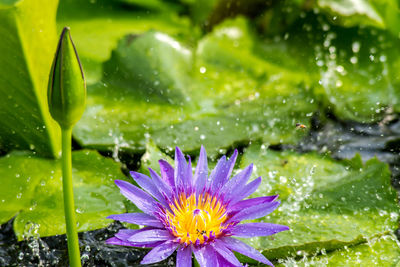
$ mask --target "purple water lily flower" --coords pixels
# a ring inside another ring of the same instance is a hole
[[[229,180],[238,154],[236,149],[228,161],[224,155],[209,176],[205,148],[201,148],[198,164],[193,177],[190,157],[188,164],[181,150],[177,147],[175,151],[175,169],[164,160],[160,160],[161,176],[149,168],[151,177],[135,172],[130,172],[133,178],[142,189],[122,180],[115,181],[122,194],[134,203],[143,213],[131,213],[112,215],[107,218],[129,223],[146,226],[140,230],[122,229],[113,237],[107,240],[107,244],[140,247],[154,247],[143,259],[140,264],[149,264],[161,261],[170,256],[173,252],[177,251],[176,266],[181,267],[192,266],[192,252],[200,266],[242,266],[232,251],[240,253],[265,264],[273,266],[259,251],[232,236],[243,237],[268,236],[290,228],[286,226],[268,223],[250,223],[238,224],[243,220],[255,219],[260,218],[270,213],[279,206],[280,202],[276,200],[278,196],[267,196],[242,200],[256,191],[261,182],[261,177],[247,183],[252,173],[253,165],[247,167]]]

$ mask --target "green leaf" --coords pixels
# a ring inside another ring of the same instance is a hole
[[[182,101],[186,102],[184,85],[188,82],[187,72],[191,61],[191,54],[189,50],[181,46],[177,41],[166,35],[156,32],[150,32],[132,40],[132,36],[121,40],[119,47],[105,67],[109,71],[105,79],[106,83],[99,83],[88,88],[87,108],[83,116],[74,129],[74,135],[83,146],[104,150],[117,146],[136,151],[143,151],[147,140],[154,129],[162,128],[172,122],[176,122],[183,119],[185,115],[183,111],[188,109],[185,105],[181,106]]]
[[[187,4],[188,6],[190,17],[194,24],[202,26],[210,26],[209,24],[209,20],[211,13],[212,12],[219,1],[217,0],[181,0],[181,2]]]
[[[131,5],[134,7],[140,7],[154,10],[167,9],[170,7],[166,2],[167,1],[159,0],[149,0],[145,1],[137,0],[117,0],[117,1]]]
[[[299,267],[304,266],[381,266],[383,267],[398,266],[400,262],[400,245],[395,235],[387,235],[379,238],[374,238],[367,243],[349,247],[328,253],[324,250],[320,256],[316,256],[309,258],[304,258],[296,261],[295,259],[279,260],[280,264],[275,266],[284,266],[288,267],[293,266]]]
[[[186,101],[185,91],[189,84],[190,80],[188,76],[191,70],[192,62],[192,52],[177,41],[169,36],[159,32],[150,31],[140,36],[127,36],[120,41],[116,50],[113,51],[111,59],[104,64],[104,76],[103,81],[113,87],[121,88],[131,96],[152,103],[156,102],[176,104],[180,104]]]
[[[43,156],[52,157],[57,156],[60,149],[59,139],[60,133],[57,125],[51,118],[48,110],[46,86],[52,60],[56,47],[55,14],[58,1],[46,1],[42,0],[34,1],[23,0],[19,1],[4,1],[0,2],[0,39],[4,40],[0,44],[0,96],[3,100],[0,106],[0,146],[7,149],[13,148],[34,150]]]
[[[376,159],[371,159],[360,168],[352,168],[358,165],[359,159],[355,159],[356,163],[337,162],[329,158],[314,154],[306,154],[300,155],[289,151],[275,152],[267,149],[259,144],[254,144],[247,149],[242,158],[241,168],[253,162],[256,167],[255,176],[263,176],[263,181],[259,189],[253,196],[280,194],[282,203],[278,210],[259,220],[288,225],[291,231],[286,231],[273,236],[273,240],[263,237],[247,239],[245,241],[262,250],[270,259],[292,256],[314,253],[322,249],[331,250],[354,244],[365,242],[370,238],[394,231],[397,227],[399,207],[397,203],[397,195],[390,183],[390,173],[386,164],[380,162]]]
[[[373,5],[367,0],[328,0],[318,0],[317,5],[324,10],[331,14],[331,16],[339,16],[339,23],[347,27],[357,25],[371,25],[379,28],[383,28],[385,26],[382,18],[375,9]]]
[[[168,150],[173,145],[178,145],[186,151],[197,151],[203,143],[211,157],[221,153],[220,149],[225,149],[240,144],[245,144],[252,140],[261,139],[273,144],[288,143],[296,143],[305,133],[295,130],[295,124],[299,122],[309,125],[309,121],[312,114],[317,108],[313,93],[308,86],[307,76],[281,67],[273,62],[260,59],[254,50],[258,41],[251,32],[249,23],[243,17],[232,20],[226,21],[217,27],[200,41],[196,50],[194,78],[189,95],[200,110],[189,119],[178,124],[154,132],[153,137],[157,145]]]
[[[88,88],[88,107],[83,118],[74,129],[74,135],[82,146],[105,150],[116,146],[136,151],[144,151],[146,139],[151,138],[163,151],[171,151],[176,144],[186,151],[196,153],[203,143],[210,156],[214,157],[233,145],[245,143],[257,139],[262,139],[274,144],[285,143],[294,143],[304,136],[304,132],[295,130],[295,124],[299,122],[308,125],[311,115],[317,108],[313,93],[303,76],[260,59],[252,52],[254,37],[250,34],[245,20],[237,19],[223,25],[200,42],[193,62],[191,52],[181,43],[167,35],[157,32],[149,32],[139,37],[129,36],[121,40],[111,59],[104,64],[106,73],[103,83]]]
[[[383,118],[387,109],[391,108],[397,111],[400,107],[400,100],[398,96],[398,86],[400,83],[396,68],[400,59],[400,55],[397,48],[399,44],[398,40],[394,39],[384,32],[375,33],[369,30],[361,31],[361,35],[354,30],[345,30],[337,29],[334,36],[336,37],[330,41],[330,45],[319,52],[318,55],[319,64],[323,65],[319,68],[321,88],[327,99],[334,108],[335,115],[343,119],[352,120],[365,123],[378,121]],[[351,35],[352,37],[347,41],[342,41]],[[330,50],[336,52],[331,53]],[[374,37],[376,34],[378,38]]]
[[[400,62],[400,55],[398,50],[399,40],[391,35],[386,31],[362,27],[345,28],[331,25],[324,16],[309,12],[305,14],[304,18],[299,17],[282,35],[277,35],[256,43],[255,51],[259,57],[283,66],[306,77],[306,83],[314,91],[315,99],[327,110],[331,110],[340,120],[352,120],[365,123],[375,122],[381,120],[387,111],[393,110],[397,111],[400,107],[399,103],[398,90],[400,82],[397,72]]]
[[[158,161],[161,159],[165,160],[173,166],[174,166],[174,160],[169,156],[161,151],[155,144],[151,139],[146,145],[146,151],[141,158],[140,164],[140,168],[139,172],[145,174],[149,176],[150,174],[149,170],[147,169],[149,168],[153,169],[155,172],[160,173],[160,167]]]
[[[128,9],[118,1],[98,0],[94,2],[87,0],[62,0],[59,5],[57,16],[57,23],[60,30],[65,26],[69,26],[75,42],[87,79],[89,85],[97,82],[101,79],[102,73],[102,63],[106,60],[110,58],[112,50],[116,48],[119,39],[128,34],[140,34],[152,29],[160,31],[176,36],[180,35],[189,36],[196,36],[196,29],[189,29],[189,21],[186,17],[181,17],[167,9],[163,12]],[[151,1],[144,1],[147,3]]]
[[[38,232],[41,237],[65,233],[65,225],[62,192],[61,161],[41,158],[26,152],[14,152],[0,159],[0,174],[2,184],[0,210],[0,222],[4,223],[17,214],[14,223],[14,230],[19,240],[28,235],[27,229],[33,224],[39,224]],[[125,179],[118,164],[107,158],[102,157],[96,152],[87,150],[72,152],[74,195],[77,213],[78,231],[86,231],[106,227],[111,221],[104,218],[112,213],[121,213],[125,211],[124,199],[112,181],[116,179]]]

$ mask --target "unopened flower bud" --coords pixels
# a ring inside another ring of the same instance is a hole
[[[48,98],[49,110],[53,118],[59,123],[62,128],[70,128],[80,119],[85,109],[86,89],[86,84],[81,64],[75,47],[71,38],[70,30],[67,26],[62,31],[51,69],[48,87]]]

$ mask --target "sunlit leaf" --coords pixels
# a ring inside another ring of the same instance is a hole
[[[382,18],[375,9],[373,5],[369,1],[365,0],[342,0],[338,1],[326,0],[318,0],[317,2],[319,7],[326,10],[332,14],[332,16],[336,16],[336,19],[342,24],[346,26],[352,26],[360,24],[367,25],[372,25],[380,28],[384,27],[384,22]]]
[[[47,82],[52,60],[56,47],[55,14],[58,1],[3,1],[0,4],[0,59],[0,96],[2,100],[0,107],[0,147],[7,149],[13,148],[34,150],[43,156],[52,157],[57,156],[60,146],[58,141],[59,133],[58,127],[49,115],[47,103]]]
[[[110,58],[111,51],[116,48],[119,39],[128,34],[140,34],[152,29],[157,30],[173,35],[184,35],[193,34],[189,27],[189,21],[187,18],[179,17],[176,13],[169,10],[161,11],[153,10],[129,9],[126,4],[119,1],[97,0],[98,1],[80,0],[62,0],[58,9],[57,20],[58,27],[61,29],[65,26],[69,26],[79,53],[89,83],[93,84],[102,78],[102,63]],[[160,1],[142,1],[144,6]]]
[[[152,131],[183,119],[187,115],[183,112],[189,109],[190,105],[186,106],[185,86],[189,81],[186,73],[190,70],[191,52],[186,48],[182,47],[177,41],[166,35],[156,32],[150,32],[134,39],[130,35],[122,40],[117,51],[113,53],[113,57],[104,65],[108,72],[105,78],[105,84],[99,83],[88,88],[87,108],[83,117],[74,129],[74,134],[82,145],[104,150],[116,146],[124,147],[136,151],[144,151],[145,143]]]
[[[386,235],[371,240],[367,243],[349,247],[346,247],[342,249],[331,252],[322,251],[322,255],[309,258],[303,258],[299,260],[292,259],[280,260],[278,261],[282,263],[275,266],[297,267],[306,266],[386,266],[398,266],[400,262],[400,246],[396,236],[392,235]]]
[[[311,88],[307,84],[307,78],[274,64],[258,58],[252,51],[254,41],[245,20],[239,19],[223,25],[201,41],[194,56],[186,46],[167,35],[157,32],[149,32],[139,37],[127,36],[122,40],[110,59],[104,66],[106,73],[103,79],[105,83],[89,87],[88,107],[84,116],[73,132],[80,145],[104,150],[117,146],[136,151],[144,151],[146,138],[152,137],[155,143],[164,150],[172,150],[177,144],[186,151],[195,153],[203,143],[211,157],[221,153],[221,149],[226,149],[238,144],[245,144],[252,140],[262,139],[274,144],[285,143],[295,143],[307,132],[294,129],[297,122],[308,125],[312,114],[317,108]]]
[[[282,203],[279,209],[261,220],[288,225],[290,230],[275,235],[273,240],[266,238],[253,238],[246,241],[262,250],[269,258],[279,258],[314,253],[323,249],[327,251],[354,244],[365,242],[370,238],[394,231],[397,227],[399,207],[397,203],[397,195],[390,183],[390,173],[386,164],[380,162],[375,158],[362,165],[357,157],[349,162],[339,162],[314,154],[305,154],[301,155],[291,152],[275,152],[267,149],[255,143],[247,149],[242,159],[241,168],[253,162],[256,168],[254,177],[263,176],[263,181],[259,189],[253,196],[280,194]]]
[[[304,18],[299,17],[293,25],[289,26],[285,32],[256,43],[256,52],[258,56],[272,62],[285,66],[289,69],[305,76],[307,83],[313,88],[317,101],[341,120],[351,120],[366,123],[380,121],[388,112],[400,110],[398,91],[400,80],[397,70],[400,63],[400,55],[398,50],[399,40],[385,31],[362,27],[344,28],[333,25],[322,15],[309,12],[304,14]]]
[[[65,233],[65,227],[63,201],[61,173],[61,162],[57,160],[44,159],[27,152],[14,152],[0,159],[1,182],[3,186],[1,190],[0,215],[0,222],[4,223],[17,214],[14,223],[14,230],[19,240],[28,235],[26,228],[34,224],[39,224],[38,235],[47,236]],[[72,153],[74,196],[77,215],[78,231],[87,231],[107,226],[111,221],[104,218],[110,214],[125,212],[123,198],[114,184],[114,179],[125,179],[118,165],[110,159],[104,158],[94,151],[85,150]]]

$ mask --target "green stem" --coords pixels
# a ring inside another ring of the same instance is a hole
[[[75,267],[80,267],[81,265],[78,236],[76,226],[75,212],[73,192],[72,177],[72,167],[71,150],[72,128],[62,128],[62,167],[63,185],[64,207],[66,226],[68,246],[68,250],[70,266]]]

